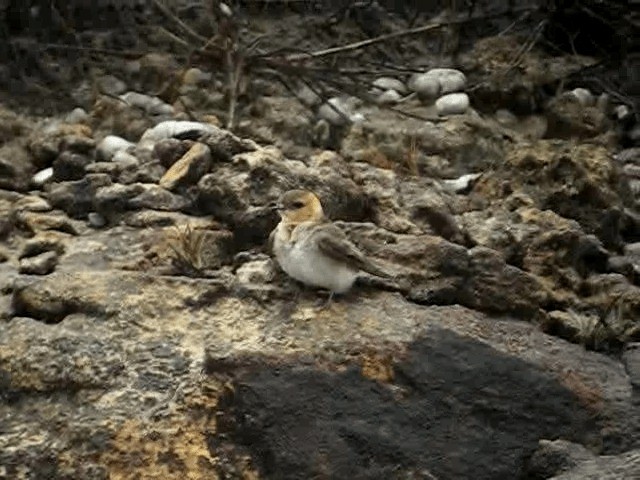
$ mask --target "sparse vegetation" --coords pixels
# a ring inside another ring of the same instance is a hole
[[[194,228],[188,224],[183,227],[175,227],[171,229],[171,234],[168,244],[173,254],[173,264],[181,273],[191,276],[199,276],[202,272],[206,265],[203,259],[203,248],[206,237],[206,232]]]

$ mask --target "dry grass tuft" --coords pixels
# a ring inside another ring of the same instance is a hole
[[[203,259],[203,248],[206,237],[206,232],[201,230],[194,229],[190,224],[183,227],[173,227],[171,231],[171,235],[167,243],[173,254],[173,263],[175,267],[185,274],[200,274],[206,265]]]

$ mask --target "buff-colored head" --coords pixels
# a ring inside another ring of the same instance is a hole
[[[280,197],[276,207],[283,221],[288,224],[294,225],[309,221],[321,221],[325,218],[321,202],[315,194],[306,190],[289,190]]]

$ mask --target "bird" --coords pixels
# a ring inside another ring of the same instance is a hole
[[[308,190],[295,189],[285,192],[272,207],[279,212],[281,220],[269,237],[269,247],[283,271],[292,278],[308,286],[325,289],[330,292],[326,305],[330,304],[336,294],[342,294],[350,290],[361,271],[383,278],[393,278],[390,274],[367,258],[349,239],[346,234],[325,215],[321,202],[316,194]]]

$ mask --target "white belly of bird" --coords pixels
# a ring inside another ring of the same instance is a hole
[[[307,285],[324,288],[336,293],[343,293],[350,289],[356,279],[358,272],[324,255],[314,248],[300,248],[301,241],[290,248],[285,248],[277,258],[283,270],[291,277]]]

